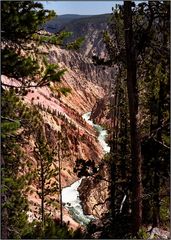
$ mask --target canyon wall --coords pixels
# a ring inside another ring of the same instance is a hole
[[[84,212],[87,214],[93,215],[97,218],[101,218],[103,217],[105,213],[107,213],[109,205],[109,176],[108,169],[106,165],[103,161],[103,159],[101,159],[99,166],[99,170],[98,175],[91,176],[84,179],[83,180],[79,188],[80,198],[82,202]]]
[[[107,30],[108,26],[108,24],[110,21],[111,15],[109,14],[93,15],[73,15],[68,14],[64,15],[58,16],[57,17],[50,21],[45,25],[45,30],[52,33],[57,33],[61,31],[73,32],[72,33],[72,35],[65,41],[68,42],[73,41],[80,37],[84,37],[84,41],[79,51],[83,56],[87,56],[91,58],[93,55],[97,55],[100,57],[107,57],[107,52],[105,44],[103,40],[103,33]]]
[[[78,179],[73,170],[77,158],[82,158],[86,160],[93,159],[96,163],[100,163],[104,154],[102,149],[97,140],[97,134],[95,130],[82,119],[82,114],[91,110],[96,103],[96,101],[104,96],[110,84],[112,77],[109,72],[93,65],[89,59],[76,52],[63,50],[54,46],[44,48],[40,47],[44,53],[48,53],[48,58],[51,63],[59,64],[60,68],[66,68],[67,71],[62,79],[61,83],[52,83],[49,87],[35,88],[30,88],[25,96],[22,97],[23,101],[30,106],[35,104],[39,109],[43,120],[42,124],[45,130],[47,140],[50,145],[57,148],[57,138],[58,132],[65,133],[66,150],[67,154],[61,155],[62,163],[62,170],[61,174],[62,180],[62,187],[68,186]],[[29,213],[30,219],[39,218],[38,210],[40,206],[40,199],[37,193],[37,183],[33,182],[30,186],[30,190],[25,193],[27,195],[29,202]],[[27,160],[35,170],[37,166],[35,157],[33,153],[34,151],[36,141],[32,135],[30,135],[29,140],[22,147],[27,157]],[[99,199],[100,194],[101,182],[98,188],[97,186],[100,183],[95,183],[92,179],[91,188],[92,190],[90,196]],[[2,82],[15,86],[19,86],[21,84],[17,80],[8,78],[6,76],[2,76]],[[46,211],[51,213],[55,217],[59,216],[59,211],[52,207],[47,207]],[[59,89],[63,87],[70,88],[71,92],[66,95],[60,94],[59,96]],[[70,218],[65,209],[64,220]],[[58,194],[54,194],[53,199],[58,202]],[[84,196],[87,200],[87,204],[91,206],[91,200],[85,196]],[[27,166],[23,171],[24,174],[28,172]],[[58,157],[56,156],[55,164],[58,165]],[[76,225],[71,218],[72,226],[76,226]],[[97,188],[98,192],[94,189]]]
[[[59,67],[67,70],[62,78],[60,83],[51,83],[49,87],[35,88],[30,88],[25,95],[21,99],[29,106],[36,105],[38,108],[43,120],[42,124],[45,130],[46,137],[49,145],[53,148],[57,149],[58,133],[63,133],[66,147],[65,154],[61,154],[62,164],[62,169],[61,173],[62,181],[62,187],[68,186],[78,179],[73,170],[76,159],[81,158],[86,160],[90,159],[94,160],[100,166],[104,154],[103,150],[98,141],[96,131],[81,118],[84,113],[92,111],[92,119],[101,124],[105,110],[104,98],[110,90],[111,83],[115,82],[116,68],[97,66],[93,64],[91,57],[95,54],[101,57],[106,57],[107,53],[105,49],[105,45],[102,39],[102,32],[107,29],[107,23],[100,16],[95,21],[91,19],[87,20],[78,21],[69,25],[74,31],[77,30],[74,34],[73,39],[79,37],[82,31],[85,38],[84,46],[78,51],[66,50],[53,45],[39,46],[39,50],[42,54],[46,54],[48,62],[58,64]],[[80,197],[83,203],[84,211],[88,214],[92,214],[99,218],[104,213],[107,205],[108,189],[107,181],[94,179],[92,176],[82,181],[80,188]],[[38,217],[38,209],[40,206],[40,199],[36,189],[38,184],[34,182],[30,184],[30,190],[26,194],[29,201],[29,215],[31,220]],[[34,136],[30,135],[29,139],[22,147],[29,163],[36,170],[36,164],[37,160],[33,154],[36,142]],[[2,76],[2,82],[15,86],[21,86],[17,80]],[[59,216],[59,210],[53,207],[49,208],[47,206],[46,211],[51,213],[55,217]],[[72,222],[73,227],[77,225],[69,216],[65,208],[64,211],[64,220]],[[107,169],[104,166],[100,168],[100,172],[106,180],[108,177]],[[70,93],[66,94],[62,94],[60,88],[66,88],[70,89]],[[54,193],[53,200],[58,202],[59,195]],[[54,164],[58,165],[58,158],[56,155]],[[27,166],[22,173],[28,173]]]

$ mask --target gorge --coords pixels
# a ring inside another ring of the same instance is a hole
[[[1,90],[1,129],[2,146],[1,163],[2,189],[1,193],[2,213],[2,239],[155,239],[169,239],[170,235],[169,228],[169,175],[169,146],[170,142],[169,133],[170,128],[169,107],[169,43],[170,3],[166,1],[152,1],[137,3],[130,1],[124,1],[123,5],[116,5],[112,10],[112,14],[88,15],[67,14],[56,17],[55,11],[44,9],[44,3],[32,1],[2,1],[2,41],[1,45],[2,57]],[[87,3],[89,9],[91,4]]]
[[[65,133],[65,141],[68,142],[68,156],[60,155],[63,159],[61,173],[62,187],[74,186],[74,188],[78,188],[77,180],[79,181],[73,170],[76,158],[82,158],[86,160],[93,159],[98,165],[104,156],[104,152],[109,152],[109,148],[105,142],[105,138],[107,134],[99,125],[93,124],[93,122],[89,120],[90,112],[98,99],[103,98],[108,91],[111,82],[115,76],[115,68],[109,68],[103,69],[102,67],[93,65],[91,57],[93,48],[89,48],[89,44],[91,36],[89,36],[84,47],[89,56],[85,55],[78,51],[73,51],[62,49],[53,45],[39,46],[40,51],[48,56],[49,63],[55,64],[58,63],[60,67],[67,70],[62,79],[61,83],[53,84],[49,87],[31,88],[29,90],[23,98],[23,101],[29,106],[34,105],[38,107],[42,117],[47,139],[52,148],[55,146],[58,132]],[[37,210],[40,205],[40,199],[36,191],[37,187],[37,182],[31,184],[31,190],[25,194],[27,194],[29,202],[29,215],[31,220],[39,218],[39,214]],[[37,161],[33,153],[36,141],[31,134],[29,140],[23,146],[25,153],[28,157],[28,161],[36,168],[36,163]],[[10,78],[4,75],[2,78],[3,83],[15,86],[20,86],[20,83],[14,78]],[[68,217],[68,212],[64,211],[64,221],[70,221],[71,227],[75,228],[78,225],[73,222],[72,217]],[[98,41],[100,33],[102,29],[99,30],[96,25],[92,26],[87,25],[86,29],[90,27],[91,31],[98,30],[94,41]],[[58,217],[60,212],[52,207],[45,210],[50,213],[53,217]],[[58,89],[63,88],[68,88],[72,91],[66,95],[58,94]],[[24,168],[24,173],[28,174],[28,169]],[[58,195],[52,196],[58,200]],[[98,197],[95,201],[99,201]],[[92,215],[92,213],[88,213],[88,215]],[[81,181],[78,184],[81,185]],[[86,111],[87,113],[83,115]]]
[[[84,181],[84,178],[81,178],[81,179],[75,182],[70,186],[62,189],[62,201],[71,214],[71,216],[73,215],[74,220],[78,221],[81,224],[86,224],[90,222],[91,220],[95,219],[94,217],[90,215],[86,215],[83,213],[82,204],[79,197],[78,187],[79,187],[82,181]],[[89,112],[82,115],[83,119],[89,124],[95,128],[98,133],[98,140],[101,145],[103,149],[104,153],[106,153],[110,151],[110,148],[106,142],[107,132],[99,125],[93,123],[90,119],[91,112]]]

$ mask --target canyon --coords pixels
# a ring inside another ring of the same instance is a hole
[[[164,1],[135,3],[125,1],[122,5],[113,3],[112,14],[106,14],[98,2],[96,10],[104,13],[100,15],[90,15],[93,9],[87,2],[88,11],[84,9],[89,15],[68,14],[56,16],[56,5],[41,2],[25,1],[18,2],[2,1],[2,41],[1,45],[2,57],[1,89],[2,95],[1,101],[2,115],[1,133],[2,143],[1,155],[2,179],[2,239],[128,239],[170,239],[169,224],[169,142],[169,73],[169,28],[170,4]]]
[[[84,55],[82,48],[78,51],[66,50],[53,45],[39,46],[39,50],[46,55],[49,63],[58,64],[61,69],[67,69],[60,83],[53,83],[48,87],[34,88],[30,88],[27,93],[22,99],[29,106],[34,105],[38,106],[40,112],[42,117],[47,140],[53,149],[57,147],[57,135],[59,131],[64,135],[64,139],[66,146],[66,150],[67,154],[61,154],[62,163],[61,174],[62,188],[68,187],[79,179],[73,170],[76,159],[94,160],[97,165],[101,165],[105,153],[104,148],[108,146],[103,146],[98,137],[98,129],[94,128],[86,119],[82,118],[82,115],[92,111],[93,107],[108,93],[111,85],[115,78],[116,72],[115,68],[104,68],[93,64],[91,56],[95,53],[101,51],[101,56],[106,55],[104,42],[101,48],[102,41],[99,45],[97,43],[101,37],[101,31],[106,29],[106,23],[94,24],[94,25],[86,22],[85,27],[89,34],[86,36],[86,40],[84,44]],[[106,206],[98,205],[99,201],[104,201],[107,197],[107,189],[108,185],[103,181],[99,180],[95,180],[91,177],[82,180],[78,189],[84,213],[89,215],[93,215],[98,218],[105,212]],[[39,218],[38,209],[40,205],[40,199],[36,190],[36,183],[32,183],[30,187],[31,190],[25,193],[29,201],[29,209],[28,214],[30,222],[35,218]],[[23,149],[29,161],[32,165],[36,169],[36,160],[33,152],[35,145],[35,141],[34,137],[30,135],[28,142],[23,145]],[[63,220],[70,225],[71,228],[75,229],[81,224],[71,218],[72,216],[68,212],[64,205],[63,210]],[[21,86],[17,80],[2,76],[3,83],[17,86]],[[59,210],[53,207],[46,207],[46,212],[51,214],[55,218],[59,218]],[[103,164],[99,171],[103,174],[103,177],[107,178],[107,170]],[[59,90],[63,88],[71,89],[69,94],[62,94]],[[58,194],[53,194],[54,201],[59,202],[59,198]],[[25,168],[22,173],[27,173],[29,169]],[[93,32],[94,39],[90,38]],[[56,165],[58,160],[56,157]]]
[[[113,67],[114,68],[108,67],[95,66],[92,61],[92,57],[95,53],[102,57],[108,55],[102,40],[102,31],[106,30],[107,24],[100,15],[96,24],[90,24],[91,20],[84,22],[84,19],[81,19],[81,28],[85,36],[85,42],[81,49],[77,51],[66,50],[52,46],[42,49],[48,56],[49,62],[54,63],[67,70],[60,84],[58,84],[57,88],[64,87],[71,89],[71,93],[67,94],[67,96],[60,94],[60,98],[55,95],[56,86],[54,85],[49,88],[52,93],[47,94],[49,90],[42,89],[38,91],[43,91],[43,95],[46,95],[46,100],[42,100],[40,96],[35,95],[35,91],[32,95],[27,96],[27,101],[34,98],[34,104],[39,104],[38,96],[41,103],[44,102],[43,107],[56,110],[66,117],[61,125],[66,126],[66,121],[75,125],[75,131],[69,130],[67,126],[66,135],[70,138],[68,149],[71,152],[69,158],[63,157],[62,167],[62,187],[64,188],[79,180],[73,170],[76,159],[81,158],[85,160],[93,159],[95,163],[101,166],[99,172],[106,179],[108,179],[108,171],[102,160],[105,153],[104,149],[108,146],[102,146],[102,145],[98,138],[98,130],[87,119],[82,118],[82,115],[93,110],[91,117],[89,113],[90,118],[98,123],[101,123],[94,116],[93,118],[94,109],[99,102],[103,100],[106,95],[109,94],[111,83],[114,82],[117,70],[117,66]],[[108,203],[102,204],[108,198],[108,182],[94,179],[93,177],[88,177],[82,180],[78,190],[84,214],[88,215],[92,215],[99,218],[106,212]],[[80,31],[80,22],[78,18],[74,23],[67,25],[67,29],[71,29],[74,33],[74,38],[79,37]],[[46,112],[44,116],[45,122],[48,122],[51,133],[53,128],[56,128],[56,123],[52,123],[53,116],[46,116],[50,114]],[[79,225],[73,222],[73,218],[71,221],[71,227],[75,228]],[[69,214],[64,214],[64,222],[67,215],[70,219]],[[102,109],[102,104],[96,108]],[[53,108],[54,102],[58,104]],[[48,97],[50,102],[47,102]],[[110,151],[108,148],[106,152]],[[74,141],[71,140],[73,137]],[[93,33],[93,38],[91,37]]]

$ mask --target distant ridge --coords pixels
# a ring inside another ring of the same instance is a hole
[[[45,26],[45,30],[51,33],[56,33],[60,31],[63,31],[72,32],[71,36],[65,40],[65,43],[74,41],[80,37],[84,37],[84,41],[79,51],[81,53],[85,56],[91,58],[95,55],[102,57],[106,56],[107,53],[105,44],[103,40],[103,32],[107,30],[108,28],[108,22],[109,24],[111,18],[111,14],[89,15],[64,14],[66,15],[61,15],[48,22]]]
[[[108,14],[111,14],[109,13],[104,13],[102,14],[93,14],[89,15],[88,13],[88,15],[74,14],[67,14],[57,15],[57,18],[65,17],[66,18],[68,17],[71,18],[69,17],[73,18],[71,17],[76,18],[80,18],[94,16],[100,16]]]
[[[72,14],[62,14],[64,15],[59,15],[58,14],[57,19],[65,19],[72,20],[77,19],[84,18],[92,16],[93,15],[86,15]]]
[[[72,28],[71,26],[77,24],[83,24],[88,22],[95,23],[100,22],[104,22],[108,20],[108,18],[112,15],[107,13],[108,14],[90,15],[86,15],[72,14],[68,14],[60,15],[49,21],[45,26],[45,30],[54,33],[52,32],[57,32],[64,28],[68,28],[69,25]]]

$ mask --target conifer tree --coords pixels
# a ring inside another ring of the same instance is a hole
[[[52,183],[50,179],[55,178],[58,173],[55,171],[57,170],[52,168],[53,160],[53,152],[49,147],[46,139],[44,130],[40,127],[38,131],[37,129],[36,136],[36,140],[35,144],[36,144],[34,151],[35,156],[38,164],[36,171],[36,175],[38,176],[39,187],[37,192],[41,200],[41,204],[40,211],[42,226],[42,232],[44,232],[45,222],[45,205],[46,205],[51,202],[49,198],[52,193],[58,192],[57,185],[57,183]]]
[[[132,182],[134,185],[132,188],[132,214],[133,236],[137,233],[141,225],[142,217],[142,189],[141,170],[142,160],[141,151],[140,136],[138,130],[138,123],[137,119],[138,109],[138,100],[137,77],[137,63],[135,46],[133,32],[132,12],[131,7],[131,1],[124,2],[124,17],[125,39],[126,54],[127,64],[127,84],[128,96],[129,106],[130,124],[131,146],[132,170]]]
[[[18,131],[25,125],[25,131],[27,132],[28,125],[24,123],[29,123],[28,114],[28,108],[22,104],[18,97],[14,93],[11,89],[10,91],[5,91],[2,96],[2,101],[1,103],[3,116],[2,117],[2,130],[1,134],[2,144],[1,161],[2,171],[1,169],[2,177],[2,229],[2,236],[4,239],[13,238],[20,238],[25,233],[30,230],[28,226],[27,218],[28,202],[24,195],[22,191],[25,187],[27,183],[26,176],[19,174],[20,170],[26,163],[24,154],[21,148],[22,137],[26,134],[22,131]]]
[[[66,70],[64,69],[59,69],[59,66],[56,64],[49,64],[45,59],[44,55],[40,49],[39,51],[39,46],[43,46],[46,47],[47,43],[51,45],[51,44],[55,44],[57,46],[62,46],[69,49],[78,49],[83,40],[84,39],[78,39],[74,42],[68,44],[68,46],[64,44],[64,39],[70,36],[73,33],[67,32],[62,32],[54,34],[49,34],[42,30],[45,23],[52,18],[55,17],[55,12],[53,11],[43,9],[43,5],[41,3],[32,1],[20,1],[16,2],[4,1],[2,3],[2,19],[4,19],[2,22],[2,74],[16,79],[20,82],[20,86],[14,86],[19,89],[26,89],[30,87],[39,87],[49,85],[50,82],[59,82],[61,78]],[[9,85],[2,82],[2,85],[10,87]]]
[[[133,229],[133,236],[137,233],[140,226],[141,218],[141,210],[143,215],[143,223],[153,223],[153,226],[157,226],[161,220],[160,215],[161,209],[160,205],[162,201],[162,194],[167,197],[168,191],[168,171],[161,172],[160,168],[164,169],[168,162],[168,153],[169,149],[168,142],[168,124],[169,118],[167,113],[169,94],[169,83],[168,79],[169,69],[169,60],[168,56],[169,50],[169,20],[170,12],[169,8],[170,2],[153,1],[140,3],[136,5],[132,2],[125,2],[125,7],[119,6],[114,12],[111,23],[109,27],[109,31],[105,33],[104,37],[109,55],[109,59],[105,60],[94,57],[93,61],[98,64],[110,66],[117,64],[122,73],[120,76],[120,85],[125,82],[125,70],[127,69],[128,78],[134,80],[134,84],[129,87],[130,94],[128,94],[128,99],[131,95],[131,104],[135,105],[134,111],[128,111],[136,117],[136,128],[131,127],[133,131],[139,130],[139,140],[134,142],[132,146],[139,145],[139,151],[142,145],[143,164],[141,169],[141,161],[137,161],[137,168],[134,163],[132,166],[132,177],[139,176],[139,180],[137,179],[137,186],[140,190],[137,199],[135,196],[135,185],[136,181],[132,181],[131,188],[129,179],[126,184],[129,190],[134,192],[131,199],[131,202],[139,205],[139,211],[132,211]],[[121,147],[126,151],[120,139],[127,133],[128,141],[126,145],[131,146],[129,139],[131,135],[128,124],[124,132],[122,132],[122,124],[123,118],[119,118],[119,129],[117,129],[117,124],[113,123],[115,127],[114,132],[119,131],[120,138],[114,136],[113,141],[109,144],[117,146],[113,152],[111,147],[111,157],[115,156],[120,162],[122,153],[116,149]],[[117,116],[116,96],[118,92],[115,96],[113,114]],[[112,177],[116,179],[118,173],[119,177],[119,168],[116,169],[116,161],[115,164],[115,172]],[[119,189],[115,183],[115,187],[111,187],[111,192],[115,194]],[[141,192],[140,175],[142,175],[143,195]],[[125,171],[122,164],[121,171],[123,174]],[[113,214],[117,211],[117,205],[115,201],[115,210]],[[126,174],[130,175],[130,171],[127,169]],[[126,105],[128,105],[127,95],[126,97]],[[129,203],[127,198],[125,204]],[[114,197],[113,202],[118,198]],[[161,182],[165,183],[162,187]],[[124,29],[125,31],[125,39],[124,38]],[[119,77],[120,71],[117,72]],[[122,116],[122,111],[119,115]],[[152,211],[152,218],[150,216]],[[141,201],[143,204],[141,207]]]
[[[61,146],[62,144],[62,137],[61,133],[58,133],[58,146],[57,144],[58,151],[57,149],[58,153],[58,161],[59,177],[59,190],[60,206],[60,223],[62,227],[63,220],[63,216],[62,201],[62,188],[61,177],[62,163],[61,158],[63,157],[62,152]]]

